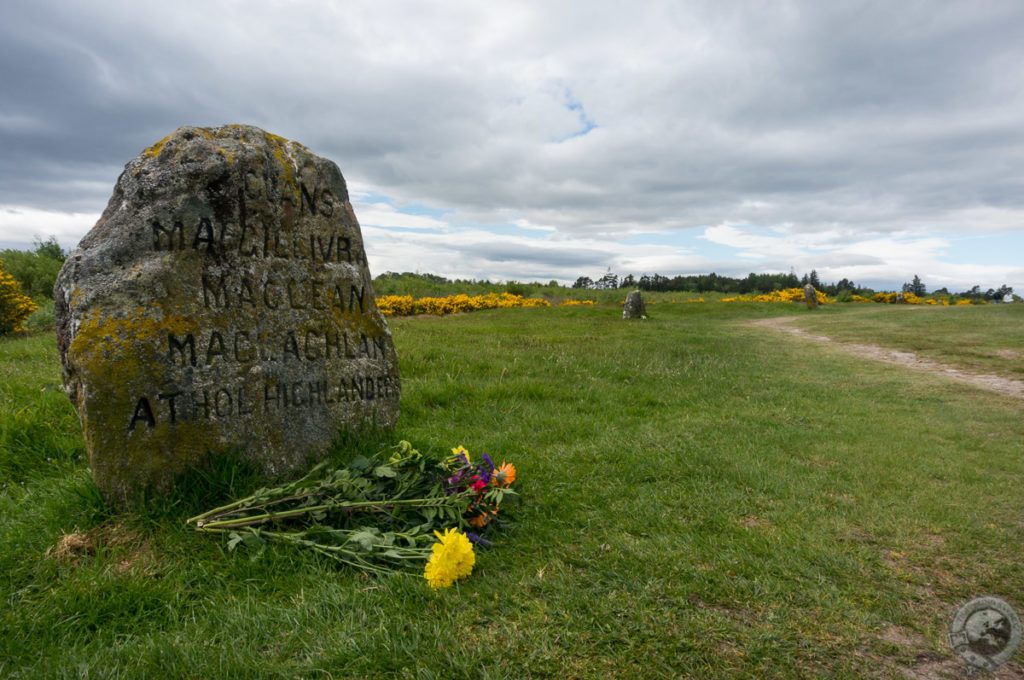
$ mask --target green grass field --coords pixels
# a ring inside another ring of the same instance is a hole
[[[398,318],[390,321],[401,360],[403,407],[398,429],[339,446],[337,461],[406,438],[423,451],[444,452],[456,445],[517,464],[522,502],[496,548],[480,553],[472,577],[452,589],[433,592],[421,577],[369,577],[300,551],[273,548],[257,559],[186,527],[183,520],[257,484],[229,462],[181,487],[173,498],[130,514],[113,514],[96,498],[75,413],[63,393],[53,339],[47,334],[0,340],[0,593],[0,678],[885,678],[959,668],[944,638],[957,606],[978,595],[1000,595],[1024,614],[1024,401],[850,355],[840,348],[745,323],[766,316],[797,316],[796,324],[839,339],[913,349],[945,363],[1020,378],[1024,305],[931,309],[835,305],[811,312],[796,304],[654,304],[646,322],[623,322],[618,306],[494,310],[442,318]],[[60,541],[72,531],[86,536],[83,546]]]

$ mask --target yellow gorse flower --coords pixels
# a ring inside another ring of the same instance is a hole
[[[424,569],[424,577],[433,589],[451,586],[454,582],[471,574],[475,561],[475,555],[472,545],[467,536],[455,529],[449,527],[443,535],[435,530],[434,534],[440,540],[432,546],[433,552]]]
[[[721,302],[802,302],[805,300],[803,288],[791,288],[789,289],[772,291],[771,293],[755,295],[754,296],[746,295],[735,296],[721,299]],[[815,290],[816,296],[819,304],[825,305],[831,302],[827,296],[823,292]]]
[[[442,298],[434,297],[425,297],[414,300],[411,295],[402,296],[386,295],[377,298],[377,304],[382,314],[389,316],[404,316],[420,314],[442,315],[486,309],[522,307],[551,306],[548,301],[538,298],[528,298],[508,293],[491,293],[472,297],[462,294]]]
[[[2,262],[0,262],[0,336],[13,331],[18,331],[22,329],[22,322],[39,308],[31,299],[22,293],[20,283],[6,271]]]

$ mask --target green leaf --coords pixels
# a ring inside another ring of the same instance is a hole
[[[376,544],[380,542],[380,538],[376,533],[376,529],[364,529],[352,534],[350,540],[356,543],[363,552],[371,552]]]
[[[375,468],[374,473],[377,477],[386,478],[394,478],[397,474],[395,470],[391,466],[383,465]]]
[[[241,535],[241,542],[248,548],[253,549],[262,548],[265,542],[256,532],[250,532]]]

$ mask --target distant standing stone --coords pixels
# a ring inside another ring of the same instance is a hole
[[[895,299],[895,304],[906,304],[906,299],[904,294],[901,290],[900,292],[896,292]]]
[[[323,453],[341,430],[394,425],[399,413],[400,388],[397,359],[390,331],[376,306],[361,235],[339,167],[298,144],[253,127],[233,125],[215,128],[182,127],[128,163],[101,218],[64,264],[54,289],[57,338],[66,392],[78,410],[95,480],[108,503],[129,506],[143,489],[166,490],[175,476],[202,462],[209,453],[235,449],[268,475],[298,470],[313,455]]]
[[[646,307],[640,290],[634,290],[627,295],[623,311],[623,319],[642,319],[646,318]]]
[[[808,308],[815,309],[818,305],[817,290],[810,284],[806,284],[804,287],[804,297]]]

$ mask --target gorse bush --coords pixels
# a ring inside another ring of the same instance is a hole
[[[8,334],[15,331],[22,330],[22,323],[39,307],[32,300],[23,293],[19,283],[6,269],[0,260],[0,336]]]
[[[804,288],[790,288],[788,289],[771,291],[771,293],[752,296],[743,295],[734,297],[724,298],[720,301],[725,302],[743,301],[748,302],[805,302]],[[830,301],[826,294],[816,288],[815,292],[819,304],[828,304]]]
[[[8,273],[20,283],[23,294],[37,301],[52,299],[55,280],[67,256],[52,236],[48,241],[36,241],[35,247],[32,251],[0,250],[0,258],[5,264]]]
[[[537,298],[526,298],[508,293],[497,294],[492,293],[471,297],[464,294],[442,297],[425,297],[414,300],[412,296],[384,295],[377,298],[378,307],[385,316],[405,316],[423,314],[442,315],[486,309],[499,308],[550,306],[550,302]]]

